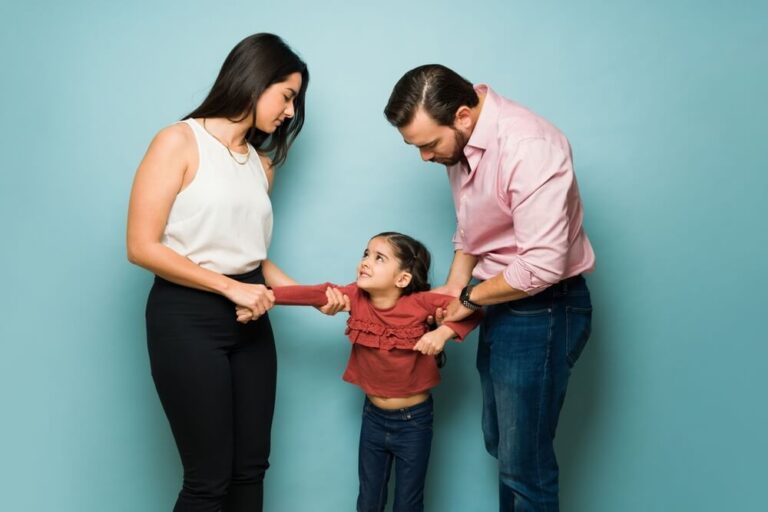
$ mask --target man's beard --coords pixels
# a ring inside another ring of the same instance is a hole
[[[454,135],[455,148],[451,156],[447,158],[433,158],[432,161],[448,166],[453,166],[465,159],[463,150],[468,141],[468,137],[456,128],[452,128]]]

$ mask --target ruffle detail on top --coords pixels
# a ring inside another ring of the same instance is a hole
[[[383,350],[402,349],[412,349],[416,343],[427,331],[426,325],[422,324],[418,324],[402,327],[391,327],[357,319],[349,318],[347,322],[347,327],[345,333],[349,338],[352,343],[373,348],[378,348]]]

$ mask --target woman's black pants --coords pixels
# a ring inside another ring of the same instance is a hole
[[[270,439],[276,389],[276,351],[270,322],[267,315],[245,325],[236,322],[235,305],[223,296],[178,285],[157,277],[148,298],[146,313],[148,345],[152,374],[161,402],[169,421],[181,458],[184,470],[183,486],[173,512],[211,511],[233,512],[262,510],[264,475],[269,465]],[[262,272],[258,269],[232,278],[249,283],[264,283]]]

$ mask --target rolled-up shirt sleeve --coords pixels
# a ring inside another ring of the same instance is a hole
[[[458,224],[457,222],[457,227],[455,232],[454,233],[452,240],[454,248],[454,251],[462,250],[463,251],[464,250],[464,246],[460,231],[460,227],[459,229]]]
[[[506,187],[512,210],[513,227],[517,244],[517,254],[503,271],[504,280],[512,287],[532,295],[560,281],[566,270],[569,245],[570,196],[574,190],[574,176],[570,152],[546,139],[535,138],[520,141],[507,162],[511,170]]]

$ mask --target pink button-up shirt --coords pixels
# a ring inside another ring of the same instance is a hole
[[[570,146],[565,136],[552,124],[525,108],[498,95],[486,85],[476,85],[478,94],[486,94],[481,113],[464,151],[469,167],[463,162],[447,167],[457,215],[457,228],[453,241],[456,249],[479,258],[473,273],[474,278],[485,280],[502,273],[506,282],[514,288],[532,295],[564,279],[594,269],[595,255],[582,227],[583,211],[573,168]]]

